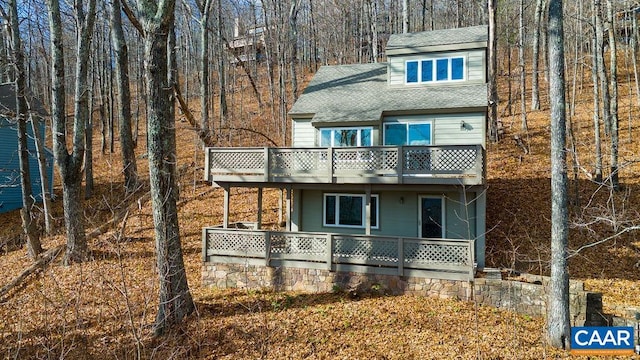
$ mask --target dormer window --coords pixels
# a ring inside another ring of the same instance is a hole
[[[464,80],[465,68],[465,62],[463,57],[447,57],[445,58],[428,59],[414,60],[410,60],[405,62],[406,75],[405,80],[407,84],[429,83],[433,82],[460,81]]]

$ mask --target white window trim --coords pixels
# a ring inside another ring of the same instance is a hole
[[[331,135],[330,139],[331,143],[330,147],[336,147],[334,143],[334,130],[357,130],[358,134],[357,139],[357,147],[364,147],[373,146],[373,127],[332,127],[328,128],[318,128],[318,144],[321,145],[322,139],[322,131],[329,130],[331,131]],[[371,139],[371,145],[361,145],[361,130],[369,130]],[[340,147],[342,146],[337,146]]]
[[[385,146],[389,144],[386,144],[386,125],[395,124],[404,124],[407,128],[407,139],[405,139],[408,145],[403,146],[411,146],[408,143],[409,129],[408,130],[409,125],[413,125],[430,124],[430,132],[429,145],[426,146],[434,145],[434,140],[433,142],[434,134],[434,120],[426,120],[412,121],[400,120],[398,121],[393,121],[383,122],[383,134],[382,141]],[[416,145],[419,146],[424,146],[426,145]]]
[[[366,194],[337,193],[323,193],[323,227],[329,227],[352,228],[362,229],[366,228]],[[345,225],[339,224],[339,196],[361,197],[363,199],[362,216],[362,226],[354,225]],[[328,196],[336,196],[335,206],[336,206],[335,210],[336,224],[328,224],[326,217],[326,200]],[[371,194],[371,198],[376,198],[376,226],[371,226],[371,229],[379,229],[380,224],[379,220],[380,212],[380,202],[378,194]]]
[[[418,195],[418,231],[419,237],[423,238],[422,229],[422,199],[426,198],[431,199],[437,199],[441,200],[441,207],[442,211],[441,216],[442,220],[441,229],[441,238],[444,239],[446,238],[446,205],[445,196],[441,195]]]
[[[468,64],[466,56],[459,55],[461,56],[451,56],[443,57],[427,58],[413,59],[405,60],[404,75],[404,82],[406,85],[427,84],[439,83],[456,82],[461,82],[467,80],[467,68]],[[463,61],[463,79],[451,79],[452,75],[452,68],[451,64],[453,59],[461,58]],[[446,80],[437,80],[437,60],[448,59],[448,75]],[[433,61],[432,80],[430,81],[422,81],[422,61]],[[417,62],[417,82],[407,82],[407,71],[408,67],[407,65],[411,62]]]

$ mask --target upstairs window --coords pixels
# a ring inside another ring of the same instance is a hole
[[[349,147],[372,146],[372,128],[327,128],[320,130],[320,147]]]
[[[405,65],[406,73],[406,83],[410,84],[449,81],[459,81],[464,80],[465,69],[464,68],[464,57],[451,57],[449,58],[428,59],[407,61]]]
[[[388,123],[384,125],[384,145],[391,145],[400,146],[403,145],[432,145],[432,126],[431,122],[422,122],[420,123]]]

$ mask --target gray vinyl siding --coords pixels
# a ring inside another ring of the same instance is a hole
[[[486,77],[485,73],[486,65],[486,56],[485,51],[481,50],[474,51],[468,52],[467,59],[467,73],[469,81],[477,81],[486,82]]]
[[[384,123],[393,122],[413,122],[432,121],[432,145],[456,145],[485,144],[485,113],[464,113],[465,114],[420,115],[388,116],[384,118]],[[381,137],[381,144],[385,138]],[[461,125],[464,120],[464,129]]]
[[[293,147],[315,147],[315,130],[311,123],[311,119],[293,119],[293,138]]]
[[[425,195],[432,196],[445,196],[446,226],[446,237],[455,239],[476,238],[475,226],[476,206],[473,193],[465,196],[458,192],[437,193],[423,192],[425,193],[389,191],[385,192],[373,193],[379,195],[379,229],[371,229],[371,235],[385,235],[397,237],[419,237],[418,215],[419,207],[419,196]],[[297,230],[301,231],[358,234],[364,234],[366,229],[339,227],[323,227],[323,190],[301,190],[301,196],[300,223]]]
[[[474,50],[453,52],[433,53],[425,53],[400,56],[389,56],[387,60],[388,61],[389,81],[389,85],[405,85],[405,62],[409,60],[432,59],[447,57],[464,57],[466,60],[466,82],[486,82],[485,69],[485,51],[481,49]],[[434,82],[427,85],[435,86],[445,84],[453,84],[456,82]],[[409,86],[421,86],[426,84],[413,84]]]

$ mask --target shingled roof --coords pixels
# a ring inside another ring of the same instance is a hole
[[[15,84],[13,83],[4,83],[0,85],[0,114],[9,117],[14,117],[17,110]],[[43,117],[48,115],[43,105],[40,101],[29,94],[27,94],[28,101],[30,106],[31,112],[40,116]]]
[[[433,110],[441,110],[465,108],[479,108],[487,106],[487,89],[485,83],[410,87],[389,87],[387,83],[387,63],[369,64],[326,66],[320,68],[306,89],[288,113],[293,117],[311,117],[314,123],[345,122],[378,122],[384,113],[401,112],[408,111],[418,113]]]
[[[462,44],[467,43],[486,43],[488,40],[488,28],[485,24],[480,26],[438,30],[401,34],[394,34],[390,36],[386,48],[387,52],[399,49],[422,48],[433,46]]]

